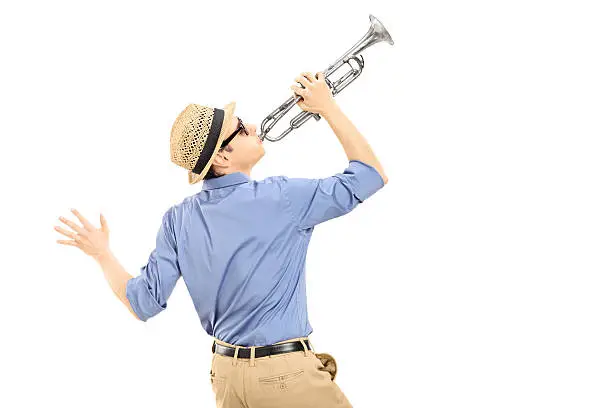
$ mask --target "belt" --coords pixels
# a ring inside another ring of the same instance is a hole
[[[303,347],[300,341],[296,341],[280,344],[264,346],[255,346],[255,358],[284,353],[299,351],[304,351]],[[235,347],[226,346],[213,342],[212,352],[227,356],[233,357],[235,352]],[[241,346],[238,351],[238,358],[250,358],[251,352],[250,348],[246,346]],[[308,340],[304,340],[309,350],[313,350]]]

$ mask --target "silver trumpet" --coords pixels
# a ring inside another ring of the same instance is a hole
[[[360,53],[364,50],[372,45],[383,41],[393,45],[394,43],[389,33],[378,19],[372,15],[369,15],[370,23],[370,27],[367,33],[351,48],[345,53],[335,62],[324,71],[326,82],[334,96],[340,92],[360,75],[364,66],[364,60]],[[261,125],[261,133],[259,136],[261,140],[266,139],[272,142],[275,142],[280,140],[293,130],[298,128],[309,119],[314,116],[317,121],[321,119],[320,115],[312,112],[303,111],[295,117],[291,119],[289,127],[279,136],[275,138],[269,137],[268,134],[274,125],[298,102],[302,99],[301,96],[294,95],[264,119]],[[329,80],[329,76],[346,63],[350,66],[350,71],[334,82]]]

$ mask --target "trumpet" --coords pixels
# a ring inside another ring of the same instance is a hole
[[[393,46],[394,43],[389,33],[378,19],[370,14],[370,27],[366,34],[352,47],[324,71],[325,80],[331,91],[333,96],[339,93],[357,78],[362,72],[364,65],[364,60],[360,53],[367,48],[379,42],[386,42]],[[261,133],[258,137],[263,141],[264,139],[274,142],[279,141],[292,131],[299,127],[313,116],[318,122],[321,118],[319,114],[303,111],[291,119],[289,127],[277,137],[270,137],[268,134],[272,128],[293,106],[299,102],[302,97],[296,95],[288,99],[262,121],[261,128]],[[348,64],[350,70],[336,81],[330,81],[329,76],[345,64]]]

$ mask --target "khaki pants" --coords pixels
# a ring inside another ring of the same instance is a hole
[[[216,344],[251,349],[251,357],[247,359],[227,356],[216,353],[212,356],[210,379],[218,408],[353,408],[346,397],[334,381],[337,369],[335,359],[327,353],[315,353],[307,348],[304,342],[309,337],[300,337],[275,343],[279,344],[299,340],[306,351],[298,351],[254,358],[254,351],[257,347],[238,346],[215,339]]]

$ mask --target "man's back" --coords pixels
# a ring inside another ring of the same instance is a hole
[[[133,309],[143,321],[165,309],[167,300],[179,277],[183,277],[202,324],[207,333],[229,343],[246,346],[268,345],[285,339],[309,336],[312,331],[307,315],[304,267],[308,244],[315,225],[347,213],[385,185],[375,167],[358,160],[351,160],[344,172],[322,179],[294,178],[275,176],[256,181],[240,171],[205,181],[201,191],[171,208],[164,216],[157,240],[157,245],[140,275],[128,281],[127,294]]]

